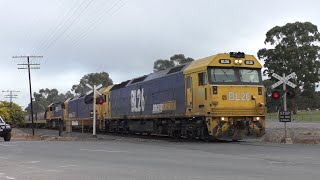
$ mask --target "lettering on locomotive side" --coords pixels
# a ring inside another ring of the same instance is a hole
[[[153,108],[152,113],[161,113],[163,110],[163,104],[153,104]]]
[[[142,87],[141,89],[133,90],[131,90],[131,112],[141,112],[141,111],[143,112],[145,108],[145,101],[144,94],[144,90]]]
[[[229,92],[228,95],[228,100],[241,100],[243,101],[252,99],[250,97],[250,94],[247,92],[235,93],[237,92]]]
[[[157,104],[153,104],[152,109],[152,113],[161,113],[167,111],[172,111],[176,110],[176,101],[168,101],[161,103]]]

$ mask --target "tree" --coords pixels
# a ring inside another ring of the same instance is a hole
[[[86,85],[87,84],[92,85],[90,86],[101,84],[105,87],[106,87],[113,84],[113,82],[111,78],[110,78],[108,73],[104,72],[100,72],[102,73],[92,73],[85,75],[81,78],[80,83],[77,85],[73,85],[72,87],[72,91],[73,91],[77,94],[83,94],[90,90],[89,89]]]
[[[184,64],[194,61],[194,59],[189,57],[187,58],[182,54],[177,54],[173,55],[171,58],[170,56],[170,61],[174,63],[175,66]]]
[[[297,73],[297,78],[295,82],[298,86],[295,90],[297,95],[298,94],[304,91],[310,91],[315,92],[315,83],[319,81],[319,73],[320,63],[319,59],[320,55],[320,48],[318,45],[320,41],[320,35],[318,31],[317,26],[309,22],[297,22],[293,23],[288,23],[283,26],[276,26],[269,30],[266,34],[265,44],[271,47],[270,49],[265,48],[258,50],[258,59],[265,61],[264,67],[267,68],[263,73],[271,77],[272,73],[276,73],[281,75],[284,73],[287,75],[293,72]]]
[[[14,126],[14,125],[19,124],[23,124],[25,121],[25,113],[20,106],[14,103],[12,103],[12,104],[6,101],[1,101],[0,104],[0,116],[8,123]]]
[[[170,68],[175,66],[174,63],[170,62],[172,61],[161,59],[159,59],[155,61],[154,64],[154,71],[158,71]]]
[[[170,60],[163,59],[159,59],[154,62],[154,71],[158,71],[174,67],[180,65],[188,63],[194,61],[194,59],[189,57],[187,58],[182,54],[176,54],[171,57],[170,56]]]
[[[33,107],[34,113],[42,112],[45,111],[48,106],[52,103],[62,102],[66,100],[67,98],[71,98],[74,96],[69,90],[66,94],[60,93],[60,95],[57,89],[51,89],[45,88],[47,89],[40,89],[38,93],[36,92],[35,91],[33,97],[34,95]],[[26,109],[27,112],[30,112],[31,106],[30,108],[30,103]]]

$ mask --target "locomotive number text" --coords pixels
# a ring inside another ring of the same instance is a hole
[[[144,93],[144,89],[142,88],[143,89],[131,90],[131,112],[139,112],[144,111],[145,105]]]
[[[250,100],[251,98],[250,99],[250,94],[246,92],[237,93],[235,92],[229,92],[228,95],[228,100],[241,100],[245,101],[246,100]]]

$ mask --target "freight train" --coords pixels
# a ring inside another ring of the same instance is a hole
[[[253,55],[248,55],[241,52],[233,52],[214,55],[185,64],[146,75],[104,88],[100,91],[103,95],[104,103],[96,105],[97,113],[97,128],[106,132],[131,133],[141,133],[171,136],[177,138],[215,139],[238,140],[250,137],[262,137],[265,133],[265,124],[266,108],[265,89],[262,82],[261,65]],[[47,127],[55,128],[60,122],[66,129],[75,128],[92,128],[92,104],[86,104],[88,96],[81,95],[59,103],[52,103],[48,108],[45,114],[45,120]]]

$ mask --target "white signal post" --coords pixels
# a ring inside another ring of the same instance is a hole
[[[98,85],[99,86],[93,85],[93,87],[88,84],[85,85],[91,89],[91,90],[86,93],[86,95],[88,95],[92,93],[93,91],[93,136],[96,136],[96,94],[103,95],[97,90],[102,87],[102,84]]]
[[[277,87],[282,84],[283,84],[283,102],[284,110],[286,113],[287,109],[286,86],[287,85],[291,86],[293,88],[297,87],[295,86],[297,85],[293,83],[288,80],[292,78],[294,79],[296,77],[296,73],[294,72],[285,77],[285,73],[283,73],[282,77],[279,75],[275,73],[272,74],[272,76],[279,80],[279,81],[275,83],[270,87],[273,89]],[[292,139],[288,140],[287,135],[287,129],[286,122],[284,122],[285,128],[285,135],[284,140],[287,144],[287,141],[291,141],[292,143]]]

